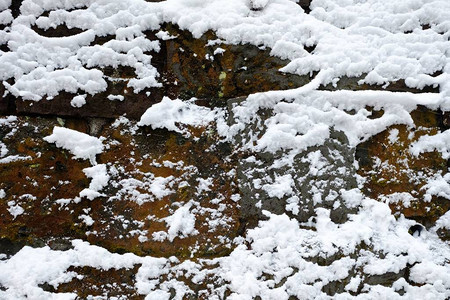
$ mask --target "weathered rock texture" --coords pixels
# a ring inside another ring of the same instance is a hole
[[[411,144],[424,134],[435,134],[450,125],[448,115],[420,107],[411,114],[417,129],[398,125],[378,134],[355,148],[351,148],[344,133],[334,130],[323,145],[309,148],[295,156],[291,166],[273,167],[274,162],[287,153],[281,151],[277,153],[242,151],[238,137],[234,143],[220,139],[214,124],[198,128],[189,128],[190,137],[163,129],[137,128],[134,121],[125,119],[111,120],[125,114],[131,119],[138,119],[146,109],[166,96],[183,99],[198,98],[197,104],[212,107],[222,107],[241,101],[251,93],[299,87],[309,82],[311,77],[280,73],[278,69],[287,62],[269,55],[270,50],[250,45],[224,45],[208,46],[208,41],[217,39],[213,32],[208,32],[199,39],[169,23],[161,28],[176,38],[160,41],[161,50],[151,54],[163,86],[135,93],[127,87],[128,81],[135,76],[133,69],[124,67],[102,69],[108,86],[105,92],[87,96],[85,105],[79,108],[70,106],[70,100],[77,94],[61,93],[52,99],[44,99],[38,102],[25,101],[5,92],[4,84],[0,84],[0,113],[20,115],[8,125],[0,125],[0,137],[10,155],[20,156],[16,161],[0,161],[0,187],[6,194],[0,201],[0,252],[11,256],[25,245],[40,247],[47,245],[56,251],[72,248],[70,239],[82,239],[114,252],[163,257],[176,256],[179,260],[219,257],[229,254],[233,250],[235,237],[244,237],[247,229],[255,227],[264,217],[263,210],[278,214],[286,213],[301,222],[313,222],[317,207],[331,209],[331,221],[342,224],[356,208],[348,206],[337,191],[358,188],[357,175],[368,179],[361,184],[366,195],[383,201],[396,193],[408,193],[414,198],[390,202],[392,212],[415,220],[429,229],[450,207],[449,200],[434,196],[429,203],[424,201],[423,185],[436,173],[445,174],[449,163],[436,152],[414,157],[408,151]],[[44,141],[43,137],[50,135],[54,126],[62,126],[93,135],[105,137],[106,150],[96,158],[99,163],[106,164],[112,179],[102,196],[91,201],[78,195],[90,182],[82,170],[90,166],[88,161],[72,159],[70,153]],[[46,283],[41,287],[47,291],[74,292],[82,299],[90,295],[118,296],[123,295],[130,299],[142,299],[134,287],[136,268],[103,270],[87,267],[73,267],[69,269],[85,276],[54,287]],[[363,283],[389,285],[401,277],[408,279],[409,268],[377,276],[365,276],[361,266],[341,281],[328,283],[322,290],[330,295],[341,292],[354,275],[361,275],[363,279],[355,294],[361,292]],[[167,229],[164,219],[181,207],[186,207],[195,217],[195,230],[182,238],[160,235]],[[221,285],[211,277],[198,284],[187,274],[177,276],[198,293],[191,298],[207,299],[208,284]],[[294,184],[290,192],[283,195],[271,194],[264,186],[288,175]],[[60,26],[51,30],[33,29],[40,35],[50,37],[68,36],[80,33],[80,29]],[[165,178],[171,192],[160,197],[151,190],[155,178]],[[262,134],[263,122],[272,112],[260,110],[259,124],[251,124],[244,134]],[[376,87],[356,84],[358,79],[343,78],[336,88],[357,89],[372,89]],[[329,265],[344,255],[338,252],[335,257],[315,257],[310,260],[320,265]],[[314,172],[310,161],[304,158],[314,155],[322,167]],[[387,88],[396,91],[412,91],[399,82]],[[12,1],[12,14],[17,17],[20,1]],[[18,205],[25,211],[15,217],[11,212],[11,208]],[[124,101],[112,101],[107,98],[110,94],[124,96]],[[101,44],[112,38],[107,36],[95,39],[94,44]],[[300,5],[309,13],[310,1],[300,1]],[[449,240],[449,231],[441,230],[442,239]],[[361,244],[359,251],[371,251],[367,245]],[[156,40],[155,32],[148,32],[146,37]],[[317,190],[322,190],[321,199],[314,198]],[[395,140],[389,138],[393,130],[397,132]],[[384,112],[373,111],[374,118]],[[2,45],[2,50],[8,51],[7,45]],[[356,154],[359,169],[354,163]],[[328,85],[325,89],[336,89]]]
[[[402,214],[406,217],[416,220],[427,227],[433,226],[438,218],[450,209],[450,204],[448,200],[442,197],[434,196],[430,202],[424,201],[425,191],[422,187],[436,174],[443,174],[447,173],[448,162],[437,151],[424,153],[417,157],[411,154],[409,150],[412,144],[425,134],[433,135],[444,129],[442,112],[432,111],[423,107],[419,107],[410,114],[417,128],[409,128],[404,125],[398,125],[382,132],[356,147],[356,156],[360,167],[358,173],[367,178],[364,187],[366,194],[374,198],[384,198],[394,196],[390,202],[391,209],[398,214]],[[391,133],[395,133],[395,138],[389,138]],[[401,194],[406,192],[409,196],[405,198],[405,194]]]
[[[190,32],[181,30],[172,24],[165,24],[160,28],[175,38],[166,40],[159,39],[155,36],[156,32],[146,32],[146,37],[151,41],[159,40],[160,50],[147,53],[152,56],[152,65],[157,68],[162,86],[157,88],[146,89],[137,93],[127,86],[130,80],[136,76],[134,69],[128,66],[108,67],[100,69],[107,84],[106,91],[93,95],[88,94],[86,98],[86,104],[81,107],[73,107],[69,101],[78,94],[63,92],[52,98],[45,98],[38,102],[24,100],[4,92],[5,86],[0,83],[0,112],[10,114],[28,114],[53,115],[70,117],[90,117],[115,118],[125,114],[130,118],[137,119],[153,104],[160,101],[164,95],[173,98],[189,99],[195,97],[201,100],[204,106],[226,106],[226,99],[263,91],[285,89],[302,86],[310,80],[309,76],[288,75],[277,71],[288,62],[269,55],[270,49],[261,49],[252,45],[228,45],[220,43],[209,46],[207,41],[218,40],[213,32],[208,32],[198,39],[194,39]],[[69,36],[82,32],[76,28],[69,29],[63,24],[54,29],[42,30],[36,26],[32,27],[38,34],[47,37],[58,37]],[[96,37],[92,45],[102,44],[114,38],[113,36]],[[109,100],[108,95],[123,95],[123,100]],[[13,84],[15,80],[11,79],[8,83]]]
[[[77,196],[85,188],[89,188],[89,180],[82,171],[90,163],[72,159],[71,154],[42,140],[43,135],[50,134],[53,126],[60,125],[56,118],[34,118],[25,117],[19,119],[13,126],[19,129],[10,137],[5,136],[10,132],[2,132],[3,140],[12,154],[28,158],[12,163],[1,163],[0,184],[6,195],[0,204],[1,237],[15,243],[41,246],[56,240],[67,240],[75,238],[87,239],[90,243],[100,245],[114,252],[133,252],[141,255],[189,257],[193,255],[204,257],[223,255],[231,250],[230,243],[236,235],[239,225],[237,204],[230,198],[237,191],[233,160],[230,145],[219,142],[214,132],[207,129],[194,129],[191,139],[164,130],[150,131],[143,130],[132,136],[122,125],[117,127],[107,124],[97,132],[107,138],[108,150],[98,156],[97,161],[108,165],[108,169],[115,175],[101,197],[93,200],[81,199]],[[152,234],[165,230],[166,226],[162,220],[175,210],[195,199],[191,209],[195,211],[197,233],[182,239],[177,238],[169,241],[153,241]],[[172,192],[162,198],[151,194],[153,178],[167,178]],[[93,122],[74,119],[59,119],[65,126],[88,133]],[[25,210],[24,214],[14,217],[8,212],[10,200]],[[83,221],[83,216],[91,216],[93,223]],[[200,187],[203,181],[208,179],[208,186]]]

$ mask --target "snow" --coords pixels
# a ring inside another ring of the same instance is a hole
[[[391,144],[394,144],[397,140],[398,142],[398,137],[399,131],[398,129],[391,129],[389,132],[389,134],[388,139]]]
[[[8,164],[12,162],[21,161],[31,160],[32,158],[29,156],[11,155],[9,156],[7,156],[0,159],[0,164]]]
[[[210,187],[213,183],[211,178],[204,179],[202,178],[197,178],[197,180],[199,183],[198,187],[197,188],[197,193],[199,194],[205,191],[211,191]]]
[[[62,127],[54,126],[52,135],[45,137],[44,140],[50,143],[55,143],[57,147],[59,147],[69,151],[73,155],[75,159],[79,158],[84,159],[89,159],[92,165],[96,165],[96,155],[102,153],[104,147],[100,139],[77,131]]]
[[[108,100],[113,101],[124,101],[125,97],[121,95],[108,95]]]
[[[401,204],[406,208],[410,207],[411,205],[411,201],[416,200],[410,193],[406,192],[401,192],[403,193],[393,193],[386,196],[382,196],[381,195],[380,200],[384,201],[388,204],[392,204],[394,203]]]
[[[292,187],[294,183],[293,182],[292,175],[288,174],[286,175],[280,176],[276,178],[274,183],[265,185],[262,188],[267,192],[270,197],[275,197],[280,198],[280,199],[286,195],[291,195],[293,192]]]
[[[24,209],[19,205],[14,202],[16,201],[9,201],[8,204],[9,208],[7,209],[9,213],[13,216],[14,219],[18,216],[24,213]]]
[[[169,32],[161,30],[162,31],[157,32],[156,35],[159,39],[164,40],[169,40],[177,38],[177,36],[173,36],[169,34]]]
[[[437,229],[442,228],[449,230],[450,228],[450,211],[447,211],[446,213],[437,220],[436,225]]]
[[[343,132],[351,149],[388,128],[388,143],[395,144],[399,139],[399,130],[391,127],[397,125],[418,128],[409,114],[420,105],[436,110],[450,111],[450,2],[443,0],[413,0],[403,1],[381,0],[313,0],[310,15],[292,0],[171,0],[160,2],[137,0],[112,1],[94,0],[73,1],[23,0],[20,16],[13,21],[7,0],[0,3],[0,24],[9,24],[8,29],[0,30],[0,41],[7,44],[11,51],[0,54],[0,78],[9,93],[35,102],[53,97],[64,91],[77,95],[68,100],[73,107],[85,106],[87,96],[105,91],[107,86],[102,68],[125,66],[133,68],[136,76],[127,83],[134,93],[162,86],[157,69],[152,64],[152,52],[160,52],[162,41],[177,38],[160,29],[162,23],[173,23],[199,37],[208,30],[214,30],[219,38],[207,45],[250,43],[261,48],[270,48],[272,55],[289,60],[280,71],[299,75],[316,74],[307,85],[287,90],[257,93],[234,105],[229,123],[223,110],[197,106],[194,99],[186,101],[164,97],[162,101],[151,106],[142,116],[138,124],[189,135],[189,126],[204,126],[216,121],[219,134],[241,152],[282,154],[270,167],[276,176],[253,180],[253,184],[280,201],[287,197],[286,210],[296,216],[302,208],[300,196],[294,192],[295,178],[290,172],[296,156],[329,140],[333,132]],[[329,283],[347,280],[344,289],[335,295],[336,299],[360,298],[365,299],[448,299],[450,295],[450,247],[437,236],[438,229],[450,229],[450,214],[446,212],[421,235],[413,236],[407,232],[415,222],[392,214],[388,204],[397,203],[409,208],[414,199],[410,193],[395,193],[372,199],[365,196],[360,188],[334,190],[325,200],[320,189],[314,190],[314,205],[330,200],[335,208],[341,205],[355,209],[342,224],[333,223],[329,208],[315,207],[315,217],[302,224],[290,215],[264,212],[265,218],[235,241],[235,247],[229,255],[211,259],[179,261],[175,258],[140,257],[130,253],[119,255],[79,240],[72,241],[74,249],[63,251],[25,247],[10,258],[0,260],[0,299],[76,299],[76,294],[47,292],[38,286],[45,281],[55,287],[78,276],[69,267],[89,266],[106,270],[138,266],[135,286],[146,299],[169,299],[174,291],[179,299],[191,292],[191,288],[173,275],[185,272],[196,276],[199,282],[208,275],[214,276],[221,287],[211,287],[211,299],[220,299],[226,288],[230,299],[287,299],[291,296],[304,299],[332,299],[321,289]],[[62,127],[53,127],[53,133],[44,140],[68,151],[76,158],[89,159],[92,166],[82,170],[92,182],[78,195],[91,200],[103,196],[102,192],[121,171],[109,165],[96,163],[96,156],[104,150],[102,139]],[[148,201],[158,201],[172,194],[175,183],[182,181],[172,176],[162,177],[146,172],[143,180],[131,178],[120,179],[118,196],[107,201],[117,201],[123,194],[140,206]],[[167,230],[153,233],[152,241],[169,242],[198,235],[195,198],[183,204],[175,203],[167,216],[158,220],[165,223]],[[398,92],[366,90],[357,91],[345,90],[327,91],[318,89],[327,84],[336,85],[342,77],[358,77],[360,84],[375,84],[385,86],[402,79],[409,88],[437,87],[440,92]],[[408,149],[416,158],[425,152],[438,151],[447,160],[450,156],[450,130],[423,136]],[[450,200],[450,174],[437,172],[422,188],[425,194],[424,201],[431,201],[435,196]],[[42,29],[54,28],[61,24],[82,29],[82,33],[70,37],[50,38],[39,36],[30,28],[35,25]],[[323,176],[328,170],[321,151],[310,151],[301,161],[309,166],[308,176]],[[399,278],[390,287],[365,283],[366,277],[399,272],[410,266],[410,279]],[[32,158],[11,154],[3,140],[0,144],[0,164]],[[19,200],[8,199],[8,212],[15,218],[26,213]],[[209,191],[213,182],[208,178],[197,178],[197,194]],[[0,118],[0,127],[14,128],[17,117]],[[86,211],[78,220],[89,227],[96,223]],[[92,45],[95,37],[113,36],[102,45]],[[146,230],[135,230],[139,242],[147,242]],[[158,40],[146,39],[146,30],[156,30]],[[128,101],[121,95],[108,95],[110,101]],[[375,119],[368,107],[385,112]],[[115,126],[131,123],[124,116],[116,121]],[[8,190],[0,189],[0,200],[10,196]],[[238,193],[230,197],[238,205],[243,199]],[[264,120],[258,112],[262,109],[271,112]],[[67,204],[72,199],[57,199],[56,203]],[[258,164],[254,155],[245,162]],[[213,55],[222,54],[224,49],[216,48]],[[254,199],[260,208],[264,200]],[[340,195],[343,202],[333,201]],[[330,263],[318,263],[319,258]]]
[[[172,100],[168,97],[164,97],[161,102],[153,105],[143,114],[138,124],[140,126],[150,126],[154,129],[159,128],[164,128],[173,131],[188,134],[187,130],[179,125],[177,124],[185,125],[198,126],[205,125],[214,120],[216,115],[215,112],[207,108],[198,106],[192,103],[184,101],[178,99]]]
[[[77,108],[81,107],[86,104],[86,94],[82,95],[74,96],[70,103],[72,107],[77,107]]]
[[[317,224],[317,232],[299,228],[297,222],[284,215],[275,215],[268,213],[269,220],[260,222],[259,227],[249,231],[247,235],[247,240],[252,248],[241,246],[235,249],[228,258],[222,260],[223,276],[229,280],[234,297],[246,299],[259,295],[263,298],[270,298],[274,292],[273,285],[279,283],[279,291],[286,299],[290,294],[299,297],[306,295],[310,298],[329,298],[319,290],[325,283],[345,278],[350,270],[357,266],[363,266],[373,274],[381,272],[379,268],[384,266],[389,270],[404,267],[406,260],[401,258],[401,252],[409,253],[407,257],[416,257],[423,264],[432,265],[440,260],[442,265],[448,253],[448,247],[443,253],[439,254],[439,250],[426,247],[407,233],[406,225],[396,221],[390,214],[389,209],[382,204],[372,200],[366,200],[359,214],[354,216],[354,220],[339,227],[329,221],[327,212],[323,211],[319,214]],[[348,257],[349,253],[353,252],[361,241],[372,243],[379,246],[383,245],[383,251],[395,253],[392,257],[388,257],[382,261],[361,252],[356,261]],[[320,253],[325,257],[338,251],[343,251],[343,257],[329,266],[320,266],[306,259]],[[445,289],[440,291],[425,286],[420,289],[436,298],[442,299],[449,293]],[[448,283],[447,276],[448,266],[441,265],[437,268],[431,268],[444,277],[443,281]],[[431,278],[424,273],[417,272],[421,274],[413,281],[420,282],[433,282]],[[274,279],[259,280],[263,272],[269,275],[274,275]],[[389,288],[380,295],[386,296],[392,294],[393,290]],[[368,298],[377,296],[373,293],[369,293]],[[393,243],[392,238],[403,240]],[[373,235],[373,243],[367,238]],[[288,277],[282,283],[280,279]],[[437,237],[429,237],[435,241]],[[348,289],[355,288],[349,285]],[[418,290],[416,295],[421,294]],[[298,271],[294,272],[295,267]]]
[[[154,239],[161,241],[167,238],[171,242],[177,237],[184,238],[190,235],[198,233],[198,232],[195,228],[195,224],[196,218],[194,214],[190,211],[192,204],[190,202],[179,208],[171,215],[169,217],[163,218],[167,225],[168,229],[167,233],[161,232],[154,234]]]
[[[438,174],[433,178],[428,181],[421,189],[426,190],[425,199],[423,200],[427,201],[431,201],[432,196],[434,195],[440,197],[446,198],[446,199],[450,200],[450,173],[448,173],[443,176]]]
[[[9,126],[9,127],[13,125],[15,121],[16,122],[17,121],[17,117],[15,116],[10,116],[6,117],[0,118],[0,126]]]
[[[106,187],[110,178],[108,174],[107,169],[105,164],[99,164],[92,167],[87,168],[83,169],[83,173],[84,172],[88,178],[92,178],[88,188],[85,189],[80,192],[80,197],[85,197],[90,200],[103,195],[99,191]]]
[[[167,196],[174,192],[170,189],[165,187],[174,179],[173,175],[168,177],[156,177],[152,182],[149,189],[152,193],[157,199],[161,199],[166,196]]]
[[[443,158],[446,159],[450,158],[450,129],[432,136],[426,135],[419,138],[419,140],[412,145],[410,151],[413,155],[417,156],[423,153],[432,151],[437,150],[441,153]]]
[[[267,6],[267,5],[270,0],[250,0],[251,4],[253,9],[257,9],[258,10],[262,9]]]
[[[95,221],[88,215],[81,215],[80,214],[79,219],[81,219],[83,223],[84,223],[88,226],[92,226],[93,225]]]

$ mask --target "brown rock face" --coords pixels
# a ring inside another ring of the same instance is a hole
[[[204,263],[205,259],[228,256],[235,248],[239,239],[243,248],[253,246],[245,233],[267,218],[264,211],[279,215],[286,214],[290,219],[298,221],[302,229],[316,231],[317,208],[329,211],[331,221],[338,226],[347,222],[350,215],[358,213],[359,207],[347,205],[341,192],[361,188],[365,196],[388,202],[393,214],[417,221],[428,230],[450,209],[449,199],[434,195],[428,200],[426,186],[435,176],[447,174],[449,163],[438,151],[424,153],[418,156],[411,154],[410,147],[424,135],[434,135],[450,127],[450,114],[419,107],[411,113],[416,128],[399,125],[393,126],[353,148],[344,132],[329,128],[330,136],[321,145],[311,146],[292,157],[292,165],[277,166],[288,151],[269,152],[244,149],[240,141],[245,138],[255,143],[267,130],[266,121],[275,114],[269,107],[256,111],[257,121],[248,124],[233,142],[222,140],[214,123],[196,127],[183,127],[185,133],[136,126],[136,122],[148,108],[162,100],[164,96],[185,100],[196,97],[196,104],[213,108],[228,106],[228,125],[232,125],[231,105],[239,105],[251,93],[296,88],[311,82],[312,77],[281,73],[279,69],[288,62],[270,55],[270,49],[249,45],[226,45],[211,31],[196,39],[188,32],[170,24],[162,24],[159,30],[145,32],[147,40],[159,41],[160,50],[144,53],[152,56],[151,63],[156,67],[161,87],[148,88],[136,93],[127,84],[138,75],[131,66],[99,67],[107,84],[104,92],[86,96],[86,104],[80,107],[71,106],[71,100],[82,93],[62,92],[50,99],[44,98],[38,102],[26,101],[7,92],[5,86],[15,83],[13,77],[0,84],[0,251],[8,258],[24,246],[39,247],[49,246],[52,250],[65,251],[72,248],[72,240],[80,239],[115,253],[133,253],[139,256],[172,258],[167,263]],[[40,284],[41,289],[54,293],[74,293],[82,299],[92,296],[111,298],[144,299],[135,285],[140,263],[129,268],[105,269],[86,266],[71,266],[66,270],[79,275],[55,287],[49,283]],[[71,153],[43,140],[56,125],[101,138],[106,149],[96,157],[96,162],[104,166],[109,177],[107,185],[100,190],[101,195],[91,200],[79,196],[93,182],[84,171],[92,166],[88,160],[74,159]],[[409,279],[411,264],[396,271],[377,275],[366,274],[364,262],[354,267],[341,281],[329,281],[321,290],[331,296],[348,292],[347,286],[357,275],[362,280],[350,295],[359,295],[369,285],[391,286],[403,278],[411,285],[422,285]],[[194,291],[183,299],[208,299],[209,291],[224,286],[223,279],[208,271],[219,266],[216,259],[202,265],[202,280],[179,267],[155,279],[157,289],[175,278]],[[407,92],[438,92],[437,88],[428,86],[423,90],[411,89],[401,80],[384,87],[357,84],[360,78],[341,78],[336,86],[326,85],[321,90],[385,90]],[[384,254],[361,241],[354,253],[344,253],[341,248],[331,256],[312,255],[306,261],[323,267],[348,258],[356,261],[364,251],[382,259]],[[46,30],[32,25],[33,30],[40,36],[56,38],[81,34],[83,30],[62,25]],[[263,187],[286,175],[292,176],[292,194],[275,195]],[[15,19],[20,13],[21,0],[13,0],[10,8]],[[91,45],[101,45],[112,40],[115,36],[97,36]],[[442,240],[450,240],[449,230],[441,227],[437,233]],[[298,4],[309,14],[312,1],[300,0]],[[323,190],[323,202],[316,202],[314,197],[318,190]],[[269,284],[276,287],[286,284],[289,274],[278,282]],[[155,36],[160,29],[172,38],[162,39]],[[261,273],[263,280],[273,280],[275,275]],[[2,123],[8,115],[16,115],[17,119]],[[291,275],[303,273],[302,269],[292,268]],[[384,112],[372,111],[372,118],[378,118]],[[223,288],[221,295],[226,299],[231,292]],[[170,298],[177,298],[177,292],[171,287]],[[265,253],[272,255],[279,253],[276,247]],[[9,51],[8,44],[1,44],[1,51]],[[316,159],[316,166],[308,156],[313,154]],[[314,46],[304,48],[310,53],[314,52]],[[311,172],[318,164],[321,172]],[[109,95],[121,96],[112,100],[108,99]],[[361,183],[356,174],[366,179]],[[181,222],[171,222],[177,217]]]
[[[312,0],[298,0],[298,4],[302,7],[305,12],[306,13],[310,13],[311,9],[310,7]]]
[[[199,39],[194,39],[190,33],[168,25],[167,29],[169,33],[178,38],[166,41],[167,49],[167,62],[165,75],[171,80],[166,81],[166,87],[169,87],[169,96],[185,98],[195,97],[201,99],[208,99],[209,105],[218,106],[226,106],[226,99],[248,95],[252,93],[292,88],[301,86],[309,82],[310,78],[306,76],[300,76],[289,74],[283,74],[278,70],[288,62],[269,55],[271,49],[263,49],[250,45],[230,45],[222,44],[212,32],[208,32]]]
[[[138,266],[131,269],[119,269],[101,270],[89,267],[72,267],[67,271],[75,272],[83,276],[82,280],[77,278],[74,279],[70,282],[62,284],[56,289],[52,286],[47,284],[42,286],[44,290],[52,292],[65,293],[75,292],[80,298],[86,298],[89,296],[105,296],[109,298],[127,295],[127,299],[143,299],[144,297],[138,294],[134,286],[134,276],[137,271]]]
[[[436,174],[445,174],[447,170],[447,163],[437,151],[424,153],[417,157],[411,154],[409,150],[411,145],[423,135],[433,135],[439,132],[442,121],[442,114],[420,107],[410,114],[417,128],[409,128],[404,125],[397,125],[378,134],[357,147],[356,154],[360,166],[359,173],[367,179],[365,183],[365,193],[374,199],[385,199],[390,198],[390,206],[394,213],[402,213],[405,217],[414,219],[427,226],[432,226],[438,218],[450,209],[447,199],[434,196],[430,202],[424,201],[424,185]]]
[[[113,118],[126,114],[128,118],[137,119],[153,104],[160,101],[164,95],[173,98],[189,99],[195,97],[202,100],[203,105],[214,106],[226,106],[226,99],[258,92],[299,87],[310,81],[309,77],[282,73],[278,70],[288,62],[269,55],[271,50],[249,45],[224,45],[212,32],[208,32],[198,39],[194,39],[190,33],[170,24],[163,24],[160,29],[171,35],[173,39],[163,40],[156,38],[156,31],[145,32],[147,39],[160,42],[160,50],[145,53],[152,56],[152,65],[156,67],[159,74],[158,80],[162,85],[158,88],[149,88],[136,93],[128,85],[130,80],[137,76],[133,67],[120,65],[116,67],[96,68],[103,73],[103,78],[107,84],[106,90],[94,95],[86,94],[86,103],[80,107],[73,107],[70,102],[76,96],[85,94],[80,92],[76,93],[62,92],[51,98],[45,97],[37,102],[26,100],[4,92],[4,86],[0,84],[0,113],[51,115],[71,117],[90,117]],[[80,29],[61,25],[54,28],[44,30],[36,26],[31,27],[38,35],[53,38],[70,36],[84,32]],[[101,45],[113,39],[113,36],[95,37],[91,45]],[[120,100],[108,100],[109,95],[119,95],[124,98]],[[8,84],[14,84],[14,80],[10,79]],[[5,51],[10,51],[5,44]]]
[[[206,257],[221,255],[232,250],[231,242],[236,236],[239,225],[237,204],[231,199],[236,190],[233,160],[229,144],[217,143],[217,135],[209,128],[192,129],[191,138],[161,130],[144,130],[135,135],[130,134],[126,125],[116,127],[106,124],[98,130],[107,140],[108,149],[98,157],[97,162],[106,164],[111,176],[111,182],[102,197],[91,200],[78,198],[79,193],[89,186],[89,180],[82,171],[90,164],[86,161],[74,160],[69,153],[43,141],[42,137],[50,134],[53,126],[60,125],[56,119],[30,118],[21,118],[13,125],[20,129],[9,137],[8,130],[4,129],[3,138],[11,154],[18,155],[24,159],[16,162],[0,164],[0,188],[7,194],[0,204],[0,236],[15,243],[39,246],[52,243],[55,239],[62,240],[81,238],[115,252],[133,252],[141,255],[189,257],[195,256]],[[175,237],[183,228],[177,229],[167,237],[167,227],[164,219],[182,207],[186,207],[186,213],[192,214],[195,230],[187,233],[184,238]],[[96,120],[85,121],[65,120],[66,126],[92,132]],[[12,206],[20,206],[23,210],[22,214],[15,216],[9,212]],[[158,193],[158,189],[166,189],[170,192]],[[163,237],[155,240],[154,235]]]

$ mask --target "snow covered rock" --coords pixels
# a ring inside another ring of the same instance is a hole
[[[67,150],[74,155],[74,158],[88,159],[94,166],[96,163],[96,155],[102,153],[104,148],[103,144],[101,140],[95,137],[88,135],[84,133],[62,127],[54,126],[53,132],[50,136],[44,137],[44,140],[50,143],[55,143],[57,147],[60,147]]]
[[[99,298],[141,298],[320,299],[446,299],[450,298],[449,242],[450,177],[448,172],[449,82],[449,2],[441,0],[313,0],[252,0],[84,1],[4,0],[0,7],[0,113],[20,116],[0,116],[0,271],[0,299]]]

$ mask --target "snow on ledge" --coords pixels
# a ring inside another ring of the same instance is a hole
[[[61,127],[55,126],[52,135],[45,137],[44,136],[44,140],[50,143],[55,143],[57,147],[63,148],[73,154],[75,159],[79,158],[84,159],[89,159],[92,165],[96,165],[96,161],[95,156],[103,152],[104,146],[100,139],[77,131]]]
[[[441,153],[443,158],[446,159],[450,158],[450,129],[432,136],[427,135],[420,137],[418,141],[413,144],[410,149],[411,154],[418,156],[423,153],[430,152],[437,150]]]
[[[143,114],[137,126],[151,126],[151,129],[162,128],[181,133],[188,134],[188,132],[177,124],[196,126],[206,125],[207,124],[215,119],[216,115],[215,111],[204,107],[198,106],[190,102],[186,102],[179,99],[172,100],[168,97],[164,97],[161,102],[153,105]]]
[[[311,3],[311,13],[307,14],[294,0],[235,0],[221,1],[177,0],[157,2],[147,2],[142,0],[104,1],[98,0],[61,1],[24,0],[20,9],[21,15],[12,21],[7,30],[0,30],[0,42],[8,45],[11,51],[0,54],[0,77],[9,92],[29,100],[40,101],[44,96],[53,97],[62,91],[94,94],[104,91],[107,87],[102,68],[107,67],[128,66],[135,69],[135,77],[127,84],[136,93],[148,88],[162,86],[160,75],[147,51],[160,52],[160,40],[150,40],[144,36],[147,30],[159,30],[157,36],[163,40],[172,37],[162,31],[161,24],[171,23],[191,32],[196,39],[209,30],[215,31],[218,38],[229,44],[250,44],[270,48],[271,55],[290,60],[281,71],[301,75],[323,70],[330,70],[319,84],[335,83],[342,77],[363,77],[360,83],[377,84],[386,86],[391,82],[403,79],[408,87],[421,89],[425,86],[439,86],[441,94],[448,99],[450,95],[448,38],[449,34],[450,2],[445,0],[414,0],[403,1],[381,0],[350,1],[316,0]],[[60,25],[84,30],[81,34],[59,38],[50,38],[39,35],[31,28],[35,25],[44,30]],[[95,38],[108,35],[116,37],[102,45],[91,45]],[[6,10],[0,17],[0,22],[10,22],[12,17]],[[312,46],[316,47],[311,54],[306,49]],[[47,17],[43,12],[53,10]],[[14,82],[10,84],[6,81],[13,78]]]

